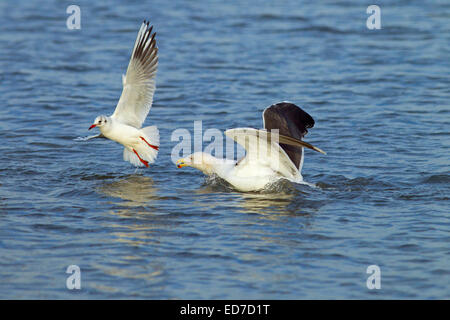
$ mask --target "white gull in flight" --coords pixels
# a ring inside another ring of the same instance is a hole
[[[303,148],[305,147],[326,154],[322,150],[301,140],[306,135],[308,128],[314,127],[314,120],[310,115],[294,104],[287,102],[282,102],[270,106],[263,111],[263,125],[264,129],[260,130],[252,128],[238,128],[225,131],[225,135],[233,139],[246,149],[246,156],[238,161],[227,159],[220,159],[204,152],[197,152],[177,161],[178,168],[189,166],[200,170],[207,175],[216,175],[223,179],[240,191],[257,191],[282,178],[298,183],[304,181],[301,172],[304,156]]]
[[[151,108],[155,89],[155,79],[157,71],[158,61],[158,51],[155,38],[156,33],[152,33],[152,26],[149,27],[149,22],[144,21],[137,36],[126,74],[122,76],[123,90],[115,110],[111,116],[99,115],[89,129],[98,127],[101,133],[95,136],[88,137],[89,139],[96,138],[106,138],[118,142],[124,146],[123,156],[124,160],[129,162],[136,166],[148,167],[149,163],[153,163],[157,156],[159,148],[159,132],[156,126],[141,128]]]

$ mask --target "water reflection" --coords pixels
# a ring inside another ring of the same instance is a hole
[[[120,198],[127,201],[120,202],[120,206],[129,207],[138,207],[143,206],[156,199],[156,193],[158,189],[155,187],[153,179],[147,176],[137,175],[131,175],[123,179],[106,183],[98,188],[99,192],[115,198]]]
[[[136,246],[146,244],[155,241],[153,233],[158,226],[153,219],[157,210],[156,206],[158,198],[156,195],[158,188],[155,187],[153,179],[149,177],[140,175],[130,175],[123,179],[106,183],[98,188],[98,192],[114,198],[120,198],[121,200],[113,203],[115,207],[107,213],[123,219],[127,219],[129,221],[117,220],[105,226],[112,231],[115,241],[125,243]]]
[[[286,180],[280,180],[261,192],[238,192],[233,189],[223,180],[216,178],[214,179],[205,179],[205,185],[194,192],[200,196],[198,201],[195,201],[195,205],[212,209],[227,207],[249,214],[257,214],[269,219],[278,219],[283,216],[289,215],[306,216],[310,215],[317,211],[323,202],[314,199],[315,195],[319,190],[308,185],[296,184],[290,182]]]
[[[247,194],[242,194],[239,203],[241,208],[243,212],[263,215],[267,218],[273,219],[277,219],[281,215],[286,214],[290,214],[289,206],[290,206],[295,198],[295,195],[291,193],[264,193],[260,194],[256,193],[251,193]]]
[[[114,208],[106,213],[119,219],[104,221],[104,227],[111,236],[104,241],[109,241],[115,245],[124,245],[125,252],[109,258],[109,264],[96,264],[94,267],[104,274],[118,278],[144,281],[146,286],[158,284],[164,277],[165,264],[154,259],[150,260],[146,257],[152,254],[152,250],[160,245],[159,234],[162,222],[158,218],[156,205],[159,200],[157,194],[158,189],[155,185],[153,179],[147,176],[133,174],[119,180],[105,183],[96,190],[100,193],[115,198],[121,199],[113,202]],[[102,292],[115,293],[116,287],[98,287],[94,288]],[[133,247],[133,251],[129,251],[128,247]]]

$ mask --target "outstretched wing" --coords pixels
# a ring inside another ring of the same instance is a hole
[[[233,139],[246,150],[246,156],[237,162],[240,165],[252,165],[252,163],[259,163],[270,167],[275,171],[277,171],[285,177],[294,179],[301,178],[301,176],[299,172],[287,155],[277,142],[277,137],[272,137],[272,133],[267,131],[250,128],[237,128],[225,131],[225,135]]]
[[[314,127],[314,120],[309,114],[296,105],[288,102],[280,102],[270,106],[263,111],[263,118],[264,128],[268,130],[278,129],[280,135],[291,137],[297,140],[301,140],[306,135],[308,131],[307,129]],[[301,166],[303,154],[302,149],[297,146],[282,143],[281,146],[298,169],[301,170]],[[323,153],[319,148],[319,152]]]
[[[149,22],[144,22],[139,31],[127,70],[126,75],[122,77],[123,85],[123,90],[120,98],[112,117],[121,122],[140,129],[152,105],[155,88],[155,80],[158,62],[158,57],[155,37],[156,33],[152,33],[152,26],[149,27]]]
[[[245,158],[238,161],[250,161],[248,162],[256,161],[262,164],[269,166],[274,170],[279,172],[286,177],[291,178],[296,178],[301,177],[299,168],[292,162],[290,158],[281,145],[292,146],[292,147],[301,148],[305,147],[325,154],[325,152],[318,148],[306,142],[290,137],[279,134],[274,130],[272,131],[260,130],[252,128],[237,128],[225,131],[225,135],[231,138],[243,147],[245,148],[247,154]]]

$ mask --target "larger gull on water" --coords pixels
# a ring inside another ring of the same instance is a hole
[[[228,130],[224,133],[246,149],[246,156],[238,161],[227,159],[220,159],[204,152],[197,152],[177,161],[178,168],[189,166],[200,170],[207,175],[216,175],[228,182],[236,189],[240,191],[257,191],[263,189],[269,184],[283,178],[298,183],[304,181],[301,172],[303,161],[303,149],[304,147],[326,154],[322,150],[301,140],[306,134],[308,129],[314,126],[314,119],[299,107],[289,102],[281,102],[264,109],[263,116],[264,130],[249,128],[238,128]]]

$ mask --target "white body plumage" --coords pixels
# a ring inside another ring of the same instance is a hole
[[[240,128],[228,130],[224,133],[246,149],[246,156],[237,162],[232,160],[216,158],[209,154],[198,152],[177,161],[177,167],[189,166],[193,167],[208,175],[215,174],[229,183],[236,189],[240,191],[258,191],[263,189],[268,185],[280,179],[285,179],[297,183],[304,181],[301,172],[303,164],[304,147],[326,154],[322,150],[303,141],[301,139],[307,132],[306,128],[314,126],[314,121],[308,114],[292,103],[282,102],[266,108],[263,113],[264,125],[265,129],[261,130],[250,128]]]
[[[142,125],[150,110],[152,104],[155,87],[155,79],[157,70],[158,60],[157,50],[155,38],[155,33],[152,34],[152,27],[149,27],[149,23],[144,21],[139,31],[127,70],[126,75],[122,77],[123,88],[121,96],[114,112],[111,116],[100,116],[95,119],[94,123],[89,129],[96,127],[100,129],[101,134],[94,137],[104,137],[117,142],[124,146],[123,159],[130,162],[136,166],[144,166],[148,167],[148,164],[154,162],[157,156],[159,148],[159,133],[157,127],[153,126],[142,128]]]

